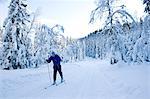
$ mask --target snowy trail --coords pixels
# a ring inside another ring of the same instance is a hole
[[[5,71],[0,71],[0,99],[149,99],[148,93],[149,95],[150,93],[149,89],[150,87],[149,83],[150,81],[149,77],[150,67],[145,65],[141,66],[127,66],[120,63],[120,64],[115,65],[111,66],[107,61],[93,60],[87,60],[89,61],[84,61],[76,63],[73,63],[63,64],[63,69],[64,77],[66,81],[65,83],[58,86],[52,86],[47,89],[43,89],[47,86],[51,84],[48,78],[47,70],[47,66],[43,66],[42,68],[36,69],[32,69]],[[59,82],[60,81],[59,74],[58,77],[57,81]],[[52,77],[52,68],[50,73]]]

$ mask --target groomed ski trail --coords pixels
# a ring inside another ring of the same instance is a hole
[[[148,99],[148,95],[149,93],[148,89],[150,85],[149,86],[149,81],[148,76],[149,78],[149,72],[150,68],[147,66],[131,66],[120,64],[122,63],[115,65],[110,65],[107,61],[95,60],[89,60],[85,61],[78,62],[63,64],[62,67],[64,75],[64,78],[67,83],[65,84],[61,84],[58,86],[52,86],[48,88],[45,90],[44,88],[52,84],[52,64],[51,67],[51,72],[50,70],[51,79],[48,78],[47,70],[47,66],[46,65],[40,68],[36,69],[15,70],[9,71],[0,71],[1,76],[0,74],[1,80],[0,85],[4,85],[0,87],[1,94],[0,92],[0,99],[55,99]],[[60,80],[59,74],[57,74],[57,81],[59,84]]]

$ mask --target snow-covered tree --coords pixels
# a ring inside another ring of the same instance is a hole
[[[150,14],[150,0],[143,0],[143,4],[147,5],[145,6],[145,10],[144,11],[149,14]]]
[[[85,59],[86,55],[86,45],[84,44],[86,44],[84,39],[82,37],[81,40],[80,38],[78,42],[79,46],[79,60],[81,60]]]
[[[107,36],[105,35],[104,34],[108,31],[106,30],[107,31],[98,30],[94,31],[93,33],[91,33],[87,36],[78,40],[80,40],[80,44],[83,46],[80,46],[82,53],[80,52],[82,56],[83,60],[84,58],[85,57],[87,56],[90,57],[103,59],[106,58],[106,54],[108,53],[108,49],[106,44],[107,40]]]
[[[2,62],[2,56],[3,58],[2,53],[2,35],[3,31],[2,30],[0,26],[0,66]],[[0,68],[2,68],[1,66]]]
[[[0,28],[0,47],[2,44],[2,35],[3,31],[1,27]]]
[[[145,6],[145,11],[147,14],[143,21],[141,19],[141,31],[142,29],[140,37],[138,38],[136,43],[135,44],[134,48],[133,61],[138,62],[138,63],[141,62],[150,62],[150,53],[149,55],[150,51],[150,1],[148,0],[143,0],[143,4],[147,6]]]
[[[129,13],[128,14],[124,8],[126,6],[122,5],[118,7],[114,7],[114,3],[120,0],[98,0],[97,4],[97,8],[92,11],[91,16],[90,23],[94,22],[99,16],[101,20],[104,15],[106,16],[106,18],[104,28],[103,30],[108,30],[106,34],[104,35],[107,35],[107,44],[110,44],[107,46],[110,46],[111,64],[112,64],[116,63],[119,59],[121,55],[119,55],[120,51],[120,47],[122,47],[119,45],[123,45],[120,43],[123,42],[121,38],[122,38],[123,31],[122,28],[122,24],[128,21],[128,17],[129,18],[135,23],[135,22],[131,15]]]
[[[64,47],[65,49],[65,41],[66,43],[64,36],[59,32],[64,32],[64,30],[62,26],[58,25],[56,25],[51,28],[45,25],[37,25],[35,29],[36,30],[34,43],[34,61],[36,65],[35,67],[39,67],[37,66],[46,62],[45,61],[48,57],[49,54],[53,51],[54,51],[59,54],[62,55],[63,53],[62,54]]]
[[[28,24],[31,22],[29,21],[30,15],[28,13],[27,9],[27,5],[26,0],[11,0],[9,7],[8,15],[4,22],[3,28],[4,26],[3,41],[3,59],[2,66],[5,67],[14,68],[12,69],[21,68],[26,68],[30,67],[30,55],[28,49],[28,48],[30,44],[31,43],[29,38],[28,37],[29,32],[28,31]]]
[[[45,25],[37,25],[36,27],[34,45],[34,54],[35,60],[34,60],[36,63],[36,67],[38,67],[38,65],[42,64],[46,61],[45,60],[48,56],[48,52],[49,52],[51,48],[50,49],[51,45],[50,40],[52,39],[51,34],[52,33],[50,28]]]
[[[78,43],[79,45],[78,40],[70,38],[70,39],[67,45],[66,46],[65,51],[66,49],[65,53],[65,57],[68,59],[64,59],[67,61],[77,61],[79,58],[79,47]],[[67,56],[68,57],[66,57],[66,56]]]

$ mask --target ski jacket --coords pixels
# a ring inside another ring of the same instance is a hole
[[[53,65],[56,66],[60,65],[60,62],[63,60],[57,55],[53,56],[51,56],[47,61],[49,64],[52,60],[53,61]]]

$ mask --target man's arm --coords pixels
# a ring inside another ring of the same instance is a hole
[[[60,62],[61,61],[63,60],[61,59],[60,56],[57,55],[57,56]]]
[[[50,63],[52,59],[52,57],[51,57],[45,61],[49,62],[47,63]]]

